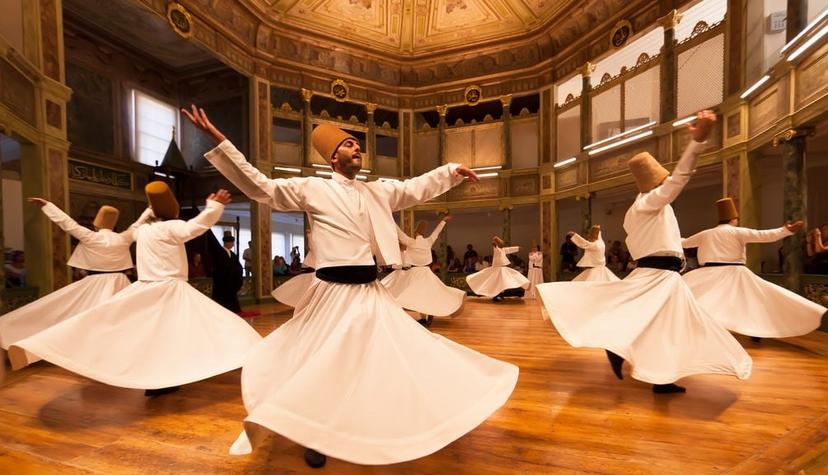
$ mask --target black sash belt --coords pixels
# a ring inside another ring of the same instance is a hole
[[[707,267],[728,266],[745,266],[745,264],[743,263],[737,263],[715,262],[708,262],[701,266],[702,267]]]
[[[316,277],[324,281],[336,283],[353,284],[363,284],[372,282],[378,280],[377,267],[372,264],[367,266],[342,266],[322,268],[316,270]]]
[[[104,271],[84,270],[87,274],[87,276],[105,274],[114,274],[123,273],[124,271],[125,270],[111,271]]]
[[[680,272],[683,266],[682,260],[680,258],[672,256],[648,256],[636,260],[638,268],[652,268],[677,272]]]

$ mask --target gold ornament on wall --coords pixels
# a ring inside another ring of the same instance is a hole
[[[464,93],[464,97],[466,105],[473,106],[480,102],[483,96],[482,94],[482,90],[479,86],[475,85],[470,85],[465,89]]]
[[[619,20],[614,27],[610,34],[610,41],[612,48],[618,49],[624,46],[633,34],[633,28],[631,23],[627,20]]]
[[[174,31],[181,36],[185,38],[190,38],[192,35],[193,26],[191,14],[187,11],[185,7],[177,2],[170,2],[167,6],[166,16]]]
[[[345,81],[340,79],[337,79],[333,81],[332,80],[330,92],[336,100],[340,102],[344,102],[348,100],[349,94],[349,87]]]

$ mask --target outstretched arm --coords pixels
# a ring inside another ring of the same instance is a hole
[[[520,247],[518,246],[512,246],[510,247],[506,247],[502,248],[505,254],[510,254],[518,252],[520,249]]]
[[[202,234],[208,230],[219,221],[223,212],[225,205],[231,202],[230,193],[223,189],[219,189],[216,193],[211,194],[207,199],[205,208],[195,217],[185,222],[176,222],[171,228],[170,235],[179,242],[186,242]]]
[[[367,185],[381,187],[388,193],[390,206],[393,211],[409,208],[443,194],[451,188],[459,184],[466,178],[475,184],[478,180],[477,175],[467,167],[453,163],[451,163],[437,168],[420,176],[400,182],[376,181]]]
[[[131,242],[135,240],[135,232],[139,226],[145,223],[150,217],[154,216],[150,207],[147,207],[142,213],[136,221],[131,224],[129,228],[119,234]]]
[[[407,247],[413,245],[416,241],[405,233],[398,225],[397,228],[398,241]]]
[[[447,220],[445,217],[437,225],[429,236],[428,236],[427,240],[430,244],[434,243],[439,235],[445,227]]]
[[[688,238],[682,238],[682,248],[688,249],[691,248],[696,248],[700,246],[701,242],[701,238],[704,232],[704,231],[692,235]]]
[[[52,203],[42,198],[36,197],[29,197],[28,201],[41,207],[44,214],[53,222],[66,232],[81,242],[87,242],[95,236],[95,232],[87,228],[80,225],[73,219],[59,208]]]
[[[306,179],[295,178],[289,179],[271,179],[248,162],[244,156],[209,120],[203,109],[197,109],[193,104],[192,111],[181,110],[184,115],[192,122],[194,126],[204,131],[217,143],[216,147],[205,154],[205,158],[223,175],[249,198],[281,211],[302,211],[301,206],[303,202],[302,191],[302,185]]]
[[[589,249],[594,246],[594,243],[587,240],[575,232],[571,230],[571,239],[573,243],[577,246],[582,249]]]
[[[748,228],[744,228],[740,227],[736,228],[737,234],[744,243],[762,243],[775,242],[793,234],[798,230],[802,228],[804,224],[801,220],[794,223],[789,222],[779,228],[764,230],[756,230]]]

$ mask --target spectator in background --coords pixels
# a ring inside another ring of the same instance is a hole
[[[460,272],[464,269],[462,263],[458,257],[454,257],[453,259],[449,261],[448,272],[452,273],[453,272]]]
[[[824,223],[819,227],[806,234],[806,251],[805,256],[806,272],[818,274],[828,274],[828,223]]]
[[[572,233],[567,233],[565,240],[560,249],[561,263],[561,272],[576,272],[576,259],[578,255],[578,248],[572,241]]]
[[[467,246],[467,250],[464,255],[464,262],[468,263],[469,259],[474,258],[476,263],[476,261],[478,257],[478,255],[477,251],[473,248],[472,244],[468,244]]]
[[[238,293],[243,285],[243,268],[238,257],[233,251],[235,244],[235,239],[230,231],[225,231],[222,239],[223,247],[211,246],[213,284],[211,298],[231,312],[239,313],[241,309],[238,297]]]
[[[295,246],[291,249],[290,256],[292,263],[294,259],[300,259],[301,261],[301,255],[299,250],[299,246]]]
[[[456,258],[455,254],[452,247],[449,245],[446,249],[446,263],[450,270]],[[449,273],[453,271],[449,270]]]
[[[9,288],[26,287],[26,275],[24,251],[16,250],[11,253],[9,261],[5,265],[5,287]]]
[[[188,277],[189,279],[206,277],[206,273],[202,261],[202,257],[200,253],[195,253],[192,257],[192,259],[188,267]]]
[[[292,261],[287,272],[291,275],[297,275],[302,273],[302,264],[300,258],[298,254],[294,255],[292,253]]]
[[[285,259],[281,256],[274,256],[273,263],[273,276],[282,276],[287,275],[288,271],[288,267],[286,264]]]
[[[475,256],[465,258],[464,267],[464,273],[473,273],[477,271],[476,266],[479,257]]]
[[[252,241],[248,241],[248,246],[243,252],[242,257],[244,265],[245,276],[251,276],[252,274],[253,262],[252,249]]]

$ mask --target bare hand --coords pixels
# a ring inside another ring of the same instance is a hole
[[[695,122],[687,125],[687,128],[693,138],[694,141],[699,142],[703,142],[707,140],[717,119],[715,114],[709,110],[705,110],[697,113],[697,118]]]
[[[216,192],[211,194],[207,197],[207,201],[216,201],[224,205],[228,204],[232,201],[230,193],[224,189],[220,189]]]
[[[467,167],[461,165],[455,169],[455,171],[451,174],[455,177],[462,176],[468,179],[472,183],[476,183],[480,181],[476,173]]]
[[[804,226],[804,222],[801,220],[792,223],[790,222],[786,222],[784,226],[787,230],[793,233],[797,232],[800,229]]]
[[[443,216],[442,221],[447,222],[451,221],[453,219],[453,215],[449,214]]]
[[[181,112],[192,122],[194,126],[208,133],[215,141],[217,143],[223,142],[226,138],[209,120],[206,114],[202,108],[198,108],[193,104],[191,104],[191,112],[182,107]]]
[[[29,202],[35,204],[41,207],[42,207],[49,203],[49,201],[43,198],[37,197],[31,197],[26,200]]]

